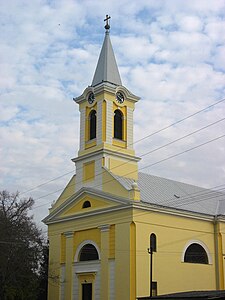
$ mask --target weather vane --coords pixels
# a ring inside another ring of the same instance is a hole
[[[105,29],[108,30],[110,29],[109,20],[111,17],[108,15],[105,16],[107,17],[103,20],[106,22]]]

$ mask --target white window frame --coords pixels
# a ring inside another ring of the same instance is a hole
[[[82,244],[81,242],[77,248],[74,258],[74,262],[79,262],[79,256],[80,252],[84,245],[85,246],[86,244],[90,244],[93,245],[96,249],[98,253],[99,260],[101,259],[100,254],[100,250],[98,246],[94,241],[90,240],[86,240],[82,242]]]
[[[189,246],[195,243],[196,244],[200,244],[198,245],[202,246],[206,253],[208,257],[208,264],[212,265],[212,257],[210,253],[208,248],[205,243],[199,240],[191,240],[187,242],[183,250],[181,258],[181,262],[185,262],[184,260],[185,254]]]

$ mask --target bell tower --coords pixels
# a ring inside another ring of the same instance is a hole
[[[93,79],[92,84],[85,89],[81,96],[73,100],[79,105],[80,117],[80,146],[77,158],[73,159],[76,165],[77,189],[83,186],[94,186],[101,189],[103,182],[101,175],[104,169],[116,175],[134,179],[137,180],[138,176],[138,168],[137,163],[139,159],[135,154],[133,147],[133,114],[135,103],[140,99],[125,88],[122,84],[119,72],[111,43],[109,31],[110,27],[109,22],[110,17],[106,15],[105,36]]]

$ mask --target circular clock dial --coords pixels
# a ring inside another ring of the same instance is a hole
[[[121,92],[117,92],[116,94],[116,98],[117,102],[121,104],[122,103],[124,102],[124,96]]]
[[[93,92],[91,92],[88,97],[88,101],[90,105],[91,104],[95,101],[95,97]]]

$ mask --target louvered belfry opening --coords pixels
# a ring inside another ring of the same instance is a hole
[[[114,138],[116,138],[122,140],[123,138],[123,115],[121,111],[117,109],[116,111],[115,109],[114,116]]]
[[[96,111],[94,110],[93,109],[90,113],[89,117],[90,123],[90,140],[97,138],[96,137]]]

